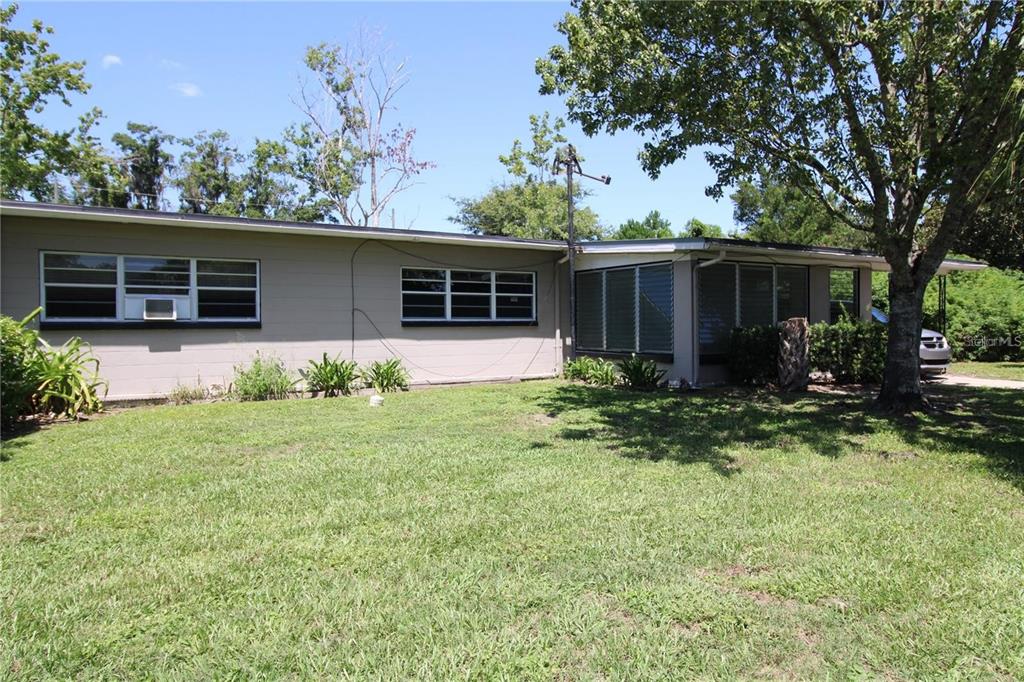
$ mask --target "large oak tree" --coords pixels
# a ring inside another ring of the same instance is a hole
[[[816,198],[838,219],[869,234],[891,267],[889,342],[880,402],[891,410],[913,409],[922,403],[917,356],[924,290],[962,230],[989,199],[994,181],[1014,171],[1010,160],[1023,143],[1024,97],[1022,45],[1024,6],[1011,0],[984,2],[738,2],[636,3],[623,0],[578,0],[559,26],[567,41],[537,63],[543,91],[565,94],[570,114],[588,134],[631,129],[649,136],[640,160],[652,176],[696,146],[711,145],[706,157],[718,175],[712,195],[764,168]]]

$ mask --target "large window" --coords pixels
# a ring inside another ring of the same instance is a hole
[[[832,268],[829,272],[830,314],[830,320],[833,324],[845,315],[856,318],[858,314],[858,303],[857,270],[848,268]]]
[[[745,264],[726,262],[703,267],[698,270],[698,335],[701,356],[719,356],[727,353],[732,328],[772,324],[794,317],[808,317],[808,269],[804,266]]]
[[[673,308],[672,289],[672,266],[668,263],[593,271],[585,271],[577,274],[577,287],[576,346],[581,350],[618,352],[669,353],[673,352],[672,331]]]
[[[535,275],[530,272],[515,272],[410,268],[402,268],[402,320],[408,322],[514,322],[531,323],[536,320],[535,297]]]
[[[161,319],[181,321],[259,321],[259,265],[257,261],[45,252],[41,255],[43,320],[62,321],[130,322],[147,320],[154,301],[160,301]]]

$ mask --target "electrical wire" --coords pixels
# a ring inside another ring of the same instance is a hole
[[[386,341],[386,337],[367,312],[356,307],[355,259],[360,250],[369,242],[373,241],[379,245],[409,257],[439,266],[455,268],[474,268],[478,263],[442,261],[409,251],[380,240],[364,239],[353,251],[350,257],[350,327],[351,331],[350,346],[350,359],[355,360],[356,329],[356,313],[361,314],[377,333],[379,342],[395,356],[401,358],[410,365],[424,372],[449,379],[467,379],[479,374],[499,364],[515,350],[524,337],[519,337],[504,353],[491,363],[469,374],[455,375],[442,373],[423,367]],[[73,189],[79,190],[83,188],[127,195],[152,197],[159,200],[164,198],[163,194],[148,193],[129,190],[117,190],[93,186],[72,185]],[[556,265],[556,261],[550,259],[521,264],[511,264],[506,267],[514,269]],[[541,338],[537,348],[524,369],[524,374],[532,366],[543,347],[547,339]],[[543,300],[549,300],[552,293],[557,272],[554,272]],[[246,206],[265,208],[279,208],[283,205],[245,203]],[[206,199],[179,194],[179,198],[188,201],[202,201]]]
[[[394,356],[402,359],[411,366],[424,372],[447,379],[468,379],[481,374],[504,361],[519,345],[524,337],[520,336],[504,353],[487,365],[467,374],[449,374],[428,369],[414,361],[392,344],[387,341],[387,337],[368,313],[356,306],[355,269],[355,259],[357,254],[368,242],[372,242],[408,256],[446,267],[457,267],[471,268],[478,264],[465,265],[461,263],[440,261],[410,252],[379,240],[365,239],[353,250],[350,259],[351,324],[350,359],[355,361],[355,348],[356,334],[355,319],[356,313],[362,315],[375,331],[382,346]],[[524,375],[534,363],[548,339],[541,338],[537,347],[524,369]],[[526,265],[513,265],[507,266],[515,268],[532,267],[549,264],[556,268],[556,261],[548,259],[537,263]],[[557,273],[554,273],[542,300],[551,300]],[[427,384],[431,384],[430,380],[425,380]]]

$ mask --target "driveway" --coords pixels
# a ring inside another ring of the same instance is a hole
[[[934,385],[945,385],[1013,389],[1024,390],[1024,381],[1019,381],[1000,379],[994,379],[957,375],[947,375],[940,375],[928,381]]]

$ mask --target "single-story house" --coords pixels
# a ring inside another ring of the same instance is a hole
[[[365,362],[399,357],[416,383],[444,383],[549,377],[560,373],[570,342],[567,249],[564,242],[156,212],[5,201],[0,206],[0,312],[18,319],[41,307],[37,323],[51,344],[79,335],[92,345],[113,400],[163,396],[180,384],[228,385],[236,365],[249,362],[257,352],[277,356],[295,370],[326,353]],[[722,378],[731,328],[805,316],[812,322],[832,319],[843,308],[870,319],[872,271],[886,271],[884,259],[868,252],[726,239],[684,239],[587,242],[577,246],[577,351],[611,357],[638,353],[664,364],[668,378],[697,384]],[[939,273],[985,267],[980,263],[947,259]]]

